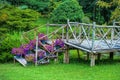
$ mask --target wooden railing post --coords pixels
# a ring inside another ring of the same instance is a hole
[[[70,46],[66,45],[66,50],[64,54],[64,63],[69,63],[69,47]]]
[[[112,52],[110,52],[110,54],[109,59],[113,60],[114,53]]]
[[[80,63],[80,53],[79,49],[77,49],[78,56],[78,60]]]
[[[37,62],[38,50],[38,36],[36,36],[36,48],[35,59],[35,66],[37,66]]]
[[[95,36],[95,28],[96,24],[97,23],[93,22],[93,26],[92,33],[92,52],[94,48]]]
[[[90,67],[95,66],[95,54],[93,53],[91,53],[91,61],[90,66],[92,66]]]
[[[68,27],[69,23],[69,18],[67,21],[66,32],[66,40],[68,43],[69,37],[68,31],[69,27],[69,25]]]
[[[47,28],[46,30],[47,36],[49,33],[49,23],[48,21],[46,28]]]

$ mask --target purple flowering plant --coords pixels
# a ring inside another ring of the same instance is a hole
[[[26,44],[25,44],[20,47],[23,48],[26,53],[29,51],[34,49],[34,45],[32,43]]]
[[[39,52],[38,50],[38,57],[41,59],[46,56],[46,52],[44,50],[40,50]]]
[[[22,48],[13,48],[12,51],[13,54],[21,56],[20,55],[26,54],[25,53],[23,48]]]
[[[33,46],[37,45],[36,44],[36,39],[32,40],[31,40],[29,44]]]
[[[41,33],[39,33],[38,36],[39,40],[48,40],[48,38],[45,34]]]
[[[60,48],[64,47],[64,42],[60,39],[56,39],[54,45],[55,46],[59,46]]]
[[[26,51],[30,50],[29,49],[29,44],[25,44],[21,45],[21,47],[22,48]]]
[[[54,46],[52,45],[46,45],[44,46],[47,51],[52,52],[54,51]]]

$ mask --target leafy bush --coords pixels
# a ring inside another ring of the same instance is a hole
[[[11,53],[11,49],[14,47],[19,47],[21,43],[20,38],[20,33],[16,33],[16,32],[12,34],[6,34],[6,35],[0,42],[0,62],[3,62],[11,60],[13,57]]]
[[[86,16],[82,18],[82,22],[85,23],[90,23],[90,18]]]
[[[36,26],[34,23],[34,21],[35,21],[39,18],[40,14],[37,12],[33,10],[29,9],[22,10],[16,7],[8,5],[6,5],[1,9],[0,10],[0,23],[1,27],[0,30],[4,28],[7,30],[12,30],[13,32],[13,30],[17,31],[22,30],[28,30]]]
[[[23,5],[27,5],[29,8],[39,11],[37,12],[41,12],[43,14],[48,14],[49,12],[50,1],[48,0],[15,0],[17,1],[13,0],[6,0],[9,2],[13,5],[19,6]]]
[[[52,13],[51,16],[51,20],[54,22],[66,22],[67,19],[70,19],[72,21],[81,21],[82,17],[83,19],[84,14],[81,6],[79,6],[78,2],[75,0],[67,0],[65,1],[58,6]]]

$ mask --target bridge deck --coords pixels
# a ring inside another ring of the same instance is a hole
[[[65,43],[66,44],[72,47],[80,49],[84,51],[96,53],[100,52],[98,53],[103,52],[108,52],[119,51],[120,49],[120,42],[118,42],[118,43],[114,45],[115,44],[111,44],[111,41],[110,40],[106,40],[109,45],[110,46],[107,45],[105,41],[95,40],[94,42],[94,46],[95,46],[92,50],[92,42],[90,39],[89,42],[86,40],[82,41],[82,43],[78,43],[73,39],[68,40],[70,41],[64,41]],[[113,42],[114,43],[118,40],[114,40]]]

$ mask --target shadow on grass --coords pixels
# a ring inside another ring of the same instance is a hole
[[[103,59],[99,60],[95,60],[95,64],[99,66],[100,65],[113,65],[119,63],[120,63],[120,59],[112,59],[114,60],[106,59]],[[86,65],[90,65],[90,60],[86,60],[81,58],[78,60],[78,58],[70,58],[70,64],[75,64]]]

